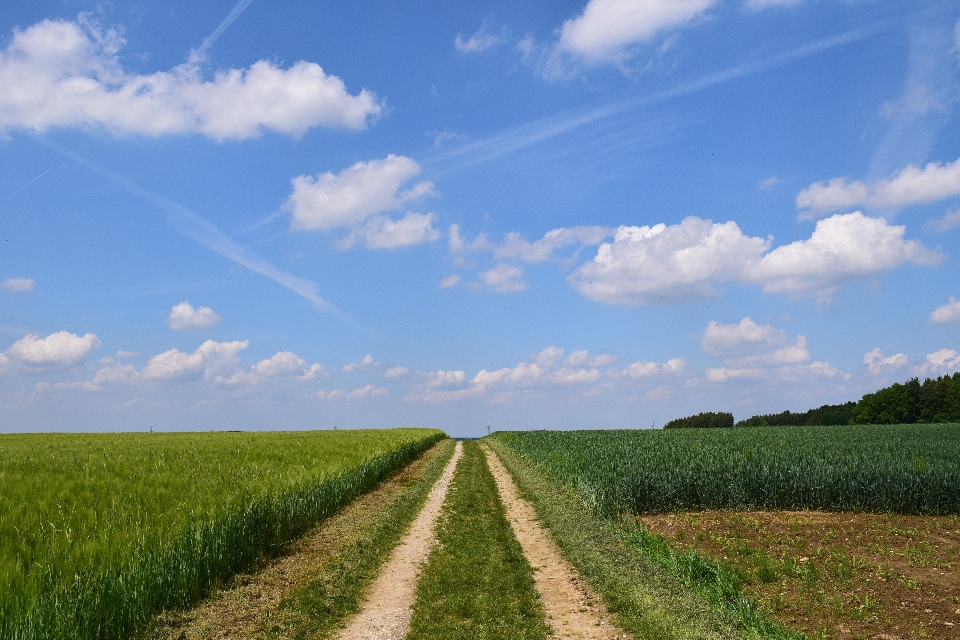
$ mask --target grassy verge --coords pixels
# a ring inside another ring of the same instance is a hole
[[[522,494],[533,504],[542,522],[549,530],[563,553],[612,611],[618,624],[641,639],[745,638],[797,638],[802,637],[776,624],[743,595],[742,575],[729,565],[704,558],[695,553],[676,551],[661,537],[651,533],[629,518],[604,520],[597,517],[577,492],[552,478],[542,470],[514,455],[498,441],[487,441],[514,477]]]
[[[310,580],[284,597],[278,609],[261,620],[260,638],[331,638],[350,615],[360,610],[365,589],[372,582],[409,525],[421,509],[430,491],[453,454],[455,441],[447,439],[435,452],[398,479],[400,487],[370,504],[359,505],[338,521],[335,529],[324,534],[336,539],[337,549]]]
[[[440,521],[438,544],[432,552],[417,589],[409,640],[502,639],[545,639],[549,630],[544,621],[544,611],[535,589],[531,569],[512,531],[481,448],[476,442],[464,442],[464,453],[452,482]]]

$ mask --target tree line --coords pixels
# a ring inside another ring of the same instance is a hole
[[[865,395],[858,401],[835,405],[826,405],[803,412],[785,411],[781,413],[759,415],[734,423],[732,413],[706,412],[668,422],[663,428],[707,428],[730,427],[794,426],[873,424],[954,423],[960,423],[960,371],[951,375],[945,375],[934,378],[927,378],[921,383],[916,376],[904,383],[895,383],[890,386]]]

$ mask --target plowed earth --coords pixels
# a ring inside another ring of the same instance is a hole
[[[908,516],[811,512],[756,512],[708,511],[693,513],[644,516],[637,518],[653,531],[667,537],[679,548],[694,549],[709,557],[722,558],[743,571],[747,591],[778,620],[821,638],[867,638],[885,640],[916,638],[960,640],[960,517]]]

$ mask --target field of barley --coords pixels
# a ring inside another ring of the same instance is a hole
[[[424,429],[268,433],[80,434],[0,435],[0,638],[12,640],[70,638],[123,638],[140,628],[159,609],[188,605],[223,580],[303,533],[306,528],[372,487],[445,436],[440,431]]]

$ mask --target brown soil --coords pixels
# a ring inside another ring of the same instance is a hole
[[[416,586],[423,565],[436,541],[435,525],[439,515],[457,463],[462,455],[462,442],[457,442],[454,454],[430,493],[424,506],[381,570],[376,580],[369,587],[366,600],[360,612],[349,620],[346,629],[337,637],[341,640],[401,640],[409,631]]]
[[[492,451],[486,448],[487,461],[497,484],[499,493],[514,533],[534,571],[535,586],[541,596],[547,616],[547,621],[555,637],[605,640],[630,636],[611,624],[609,614],[601,601],[583,582],[572,567],[561,555],[559,550],[546,531],[539,523],[532,505],[521,497],[509,473]]]
[[[694,548],[707,556],[723,558],[743,571],[747,581],[746,590],[779,621],[822,638],[870,638],[886,640],[916,638],[960,640],[960,517],[908,516],[811,512],[754,512],[708,511],[638,517],[644,525],[673,541],[679,548]]]
[[[284,597],[300,588],[312,578],[328,560],[339,554],[358,524],[366,522],[371,514],[380,512],[396,499],[406,486],[421,474],[425,465],[446,445],[440,442],[428,452],[373,490],[361,496],[323,522],[302,538],[285,549],[280,557],[267,560],[253,571],[237,575],[217,593],[198,605],[185,611],[165,612],[156,619],[151,629],[142,637],[152,640],[200,640],[252,638],[260,635],[263,620],[276,610]]]

